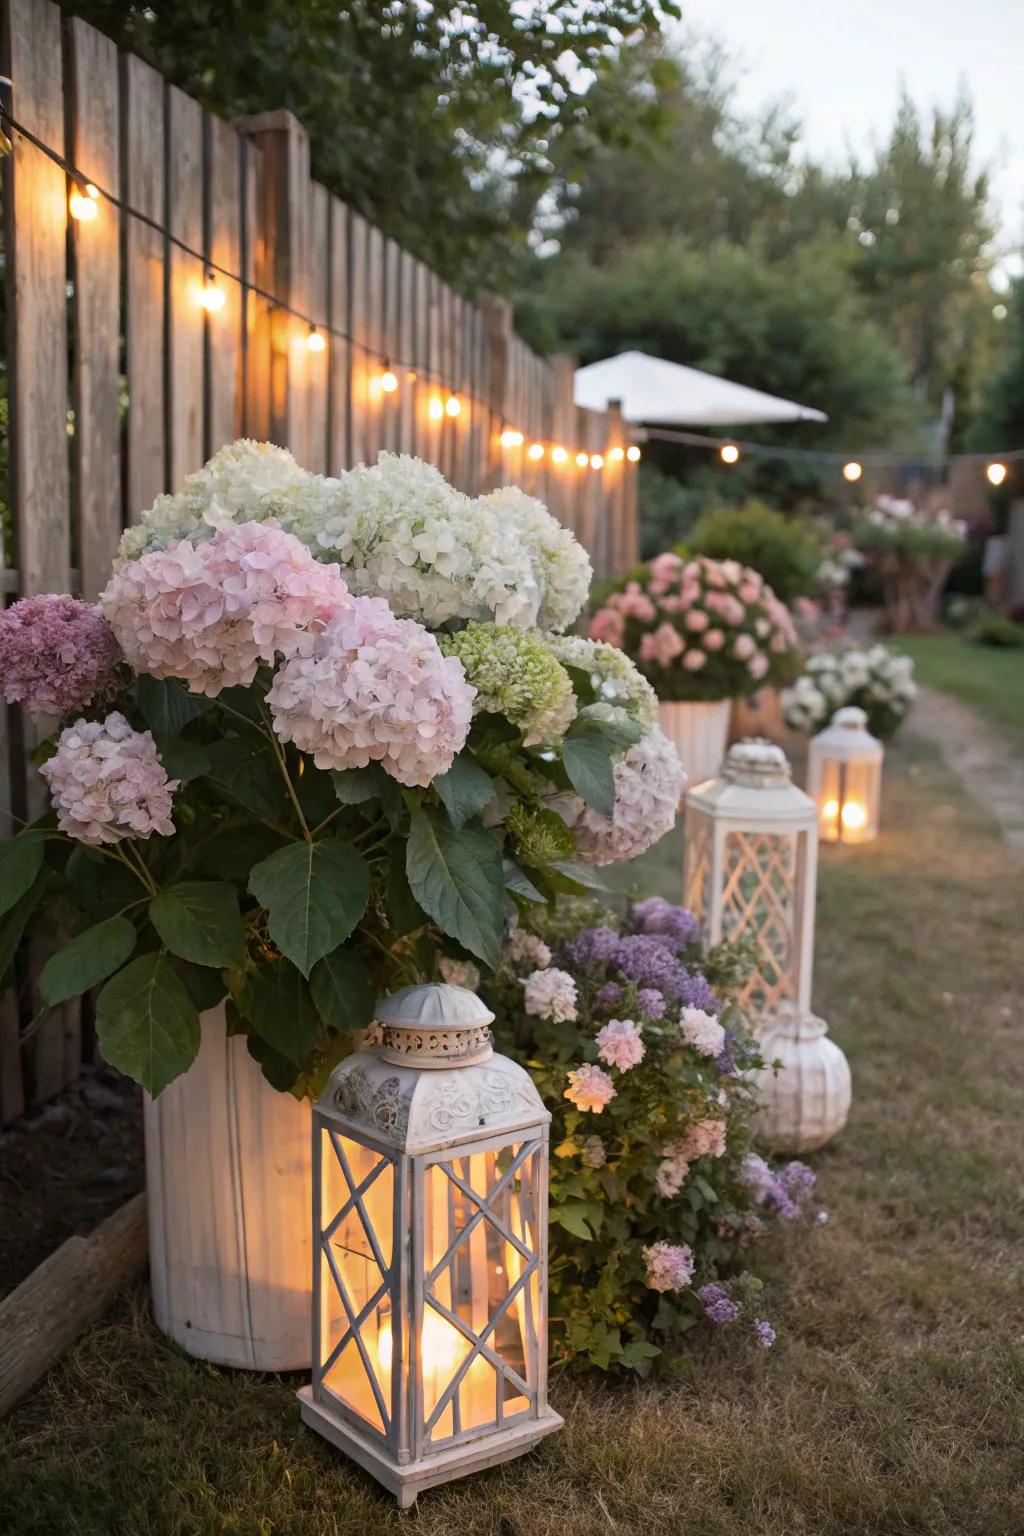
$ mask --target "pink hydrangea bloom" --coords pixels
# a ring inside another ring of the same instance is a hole
[[[716,652],[722,649],[725,641],[725,636],[723,630],[714,628],[707,631],[703,639],[703,643],[707,651]]]
[[[673,1198],[682,1187],[689,1172],[689,1163],[685,1157],[674,1154],[669,1147],[665,1147],[665,1154],[656,1171],[655,1182],[658,1193],[665,1199]]]
[[[121,713],[113,712],[102,723],[79,720],[61,732],[55,754],[40,768],[59,816],[59,828],[77,841],[94,845],[113,843],[129,837],[148,838],[153,832],[173,836],[172,793],[181,781],[169,780],[159,758],[151,732],[137,733]]]
[[[709,627],[710,619],[707,613],[699,609],[694,609],[687,613],[684,622],[687,629],[695,633],[701,632]]]
[[[554,967],[536,970],[523,981],[525,1010],[529,1014],[557,1022],[575,1021],[577,1015],[577,992],[575,980],[568,972]]]
[[[661,1292],[682,1290],[689,1284],[693,1274],[694,1260],[692,1249],[687,1244],[677,1245],[661,1241],[643,1249],[646,1271],[645,1281],[649,1288]]]
[[[279,668],[267,697],[278,737],[312,754],[318,768],[343,771],[378,761],[400,784],[426,787],[434,777],[444,774],[464,744],[470,728],[475,691],[466,681],[461,661],[443,655],[434,636],[412,619],[396,619],[384,599],[363,597],[348,599],[320,633],[309,637],[309,644]]]
[[[725,1032],[717,1017],[698,1008],[684,1008],[681,1013],[679,1024],[680,1030],[687,1042],[695,1047],[699,1054],[706,1057],[717,1056],[725,1046]]]
[[[270,520],[226,525],[210,539],[195,545],[183,539],[128,563],[115,573],[101,597],[102,609],[135,672],[187,680],[191,691],[214,697],[227,687],[251,683],[261,662],[270,665],[280,656],[307,655],[316,635],[342,606],[351,602],[338,566],[317,561],[303,543]]]
[[[597,1032],[596,1038],[599,1058],[607,1065],[613,1066],[625,1073],[644,1059],[645,1048],[640,1029],[634,1021],[612,1019]]]
[[[763,678],[769,669],[769,659],[763,652],[759,652],[750,658],[747,664],[750,676],[756,680]]]
[[[705,652],[691,649],[686,651],[683,657],[683,665],[686,670],[691,671],[697,671],[702,669],[707,663],[707,656]]]
[[[659,581],[665,580],[672,581],[678,578],[683,568],[683,562],[677,554],[669,551],[660,554],[652,559],[650,563],[650,570],[653,577]]]
[[[516,928],[510,936],[506,945],[506,961],[512,968],[528,967],[532,970],[543,970],[549,966],[552,958],[549,946],[538,936],[522,928]]]
[[[733,654],[738,660],[747,660],[752,656],[756,648],[755,642],[752,636],[744,633],[737,636],[732,646]]]
[[[761,595],[763,588],[763,579],[748,570],[744,579],[739,586],[737,594],[741,602],[748,605],[757,601]]]
[[[440,955],[438,962],[438,969],[444,982],[449,985],[474,991],[480,986],[481,976],[478,968],[473,962]]]
[[[599,1114],[616,1095],[616,1089],[612,1080],[601,1068],[591,1064],[584,1064],[568,1073],[569,1085],[563,1095],[579,1109]]]
[[[691,1162],[702,1156],[720,1157],[725,1155],[727,1124],[722,1120],[714,1118],[706,1118],[691,1124],[682,1140],[674,1144],[676,1153]],[[665,1148],[667,1154],[670,1148]]]
[[[732,593],[712,591],[705,594],[705,605],[721,618],[728,625],[737,626],[744,622],[746,614],[745,606]]]
[[[605,607],[598,610],[591,621],[589,628],[589,638],[617,646],[621,646],[624,636],[624,617],[612,607]]]
[[[22,599],[0,614],[0,690],[9,703],[22,703],[33,714],[63,716],[109,698],[115,689],[117,667],[124,660],[116,640],[97,605],[83,602],[67,594],[42,594]]]
[[[614,762],[615,801],[611,820],[579,801],[580,810],[573,821],[577,855],[585,862],[600,865],[635,857],[659,840],[674,824],[686,776],[675,749],[657,726]]]

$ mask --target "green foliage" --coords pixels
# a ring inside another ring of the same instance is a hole
[[[430,5],[385,6],[360,0],[341,8],[311,0],[155,0],[143,8],[126,0],[66,0],[66,9],[101,28],[229,122],[244,114],[289,107],[310,134],[313,174],[360,212],[444,275],[466,287],[493,284],[524,240],[533,204],[552,179],[551,147],[562,139],[578,153],[595,137],[626,129],[624,113],[603,121],[567,83],[566,53],[599,76],[679,10],[673,0],[599,0],[584,7],[561,0],[543,6],[511,7],[478,0],[442,0]]]
[[[1024,647],[1024,625],[997,611],[988,609],[982,612],[971,625],[967,632],[969,639],[976,644],[1005,649],[1015,649]]]
[[[739,506],[718,506],[703,513],[685,541],[685,552],[701,554],[721,560],[734,559],[760,573],[783,602],[791,605],[796,598],[814,593],[822,551],[820,538],[807,522],[795,517],[788,517],[759,501],[751,501]]]
[[[103,981],[125,963],[135,948],[137,936],[135,926],[125,917],[114,916],[83,931],[49,959],[43,969],[40,983],[42,1000],[45,1007],[53,1007],[68,998],[77,996]]]
[[[468,823],[456,829],[444,815],[430,808],[413,811],[406,858],[406,872],[411,893],[421,908],[466,949],[492,968],[498,964],[504,921],[502,857],[499,842],[478,824]]]
[[[189,1067],[199,1051],[200,1037],[199,1012],[165,953],[154,952],[138,957],[109,979],[98,996],[96,1014],[97,1038],[106,1060],[139,1083],[154,1097]]]
[[[247,887],[266,910],[268,932],[281,951],[308,978],[313,965],[349,937],[365,911],[370,891],[370,870],[356,848],[338,841],[302,842],[291,844],[254,867]]]
[[[44,851],[43,835],[30,827],[11,839],[0,842],[0,915],[10,911],[32,886],[42,867]]]
[[[450,820],[456,831],[460,830],[468,820],[477,815],[493,798],[494,786],[490,777],[467,752],[463,752],[456,757],[447,773],[434,780],[434,787],[447,811]]]
[[[967,446],[980,451],[998,450],[1024,442],[1024,280],[1017,279],[1006,302],[1008,314],[1003,324],[1005,333],[1004,349],[999,365],[991,371],[982,390],[977,416],[971,427]]]
[[[226,882],[190,881],[171,885],[154,897],[149,909],[150,920],[164,944],[171,953],[201,966],[224,967],[240,964],[244,956],[244,939],[237,895],[234,887]]]

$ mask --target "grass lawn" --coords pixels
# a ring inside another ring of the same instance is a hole
[[[954,632],[932,635],[901,636],[893,642],[895,648],[907,652],[915,659],[917,681],[930,687],[952,695],[974,707],[992,723],[1010,733],[1019,745],[1024,746],[1024,650],[1000,648],[971,644]]]
[[[765,1257],[776,1286],[767,1312],[780,1332],[776,1350],[765,1354],[727,1332],[702,1338],[655,1383],[612,1385],[562,1378],[552,1393],[568,1427],[523,1461],[422,1498],[416,1511],[403,1518],[372,1483],[300,1426],[291,1381],[235,1374],[190,1362],[152,1329],[145,1290],[128,1294],[0,1428],[0,1527],[10,1536],[365,1536],[408,1530],[433,1536],[793,1536],[1006,1536],[1024,1529],[1024,1024],[1021,1012],[1019,943],[1024,874],[1010,862],[994,828],[925,746],[902,741],[890,753],[883,838],[868,848],[826,851],[822,870],[816,1003],[850,1056],[856,1089],[852,1122],[838,1142],[814,1159],[831,1219],[826,1227],[774,1240]],[[676,894],[676,877],[663,853],[657,864],[667,894]]]

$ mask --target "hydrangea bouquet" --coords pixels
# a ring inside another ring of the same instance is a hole
[[[590,637],[622,648],[630,656],[664,702],[714,701],[748,696],[762,686],[786,681],[794,671],[798,642],[790,613],[758,573],[732,560],[719,561],[701,555],[688,560],[672,552],[659,555],[606,599],[591,620]]]
[[[814,1174],[801,1163],[775,1170],[750,1147],[755,1098],[751,1074],[762,1062],[735,1003],[745,970],[745,958],[735,947],[703,948],[694,914],[656,897],[635,903],[625,923],[590,901],[565,904],[540,933],[520,927],[505,946],[503,969],[489,987],[499,1047],[528,1066],[552,1115],[550,1275],[553,1342],[557,1355],[600,1367],[623,1366],[645,1374],[664,1347],[703,1318],[716,1326],[746,1321],[759,1344],[769,1345],[775,1335],[760,1314],[760,1282],[744,1270],[751,1247],[773,1216],[792,1222],[809,1215]]]
[[[933,628],[937,623],[941,595],[951,568],[966,550],[967,525],[943,508],[932,510],[917,506],[912,500],[882,495],[854,528],[854,541],[878,573],[882,585],[889,627],[896,633]]]
[[[392,455],[333,479],[305,473],[284,450],[244,441],[222,451],[124,535],[111,579],[96,606],[62,595],[27,598],[0,616],[0,686],[8,699],[58,725],[39,755],[54,811],[0,846],[0,944],[8,964],[31,912],[70,911],[73,937],[47,963],[40,982],[46,1008],[97,986],[97,1031],[105,1057],[156,1095],[189,1066],[200,1047],[200,1012],[225,1001],[228,1021],[277,1088],[309,1093],[360,1037],[378,994],[452,964],[498,965],[505,933],[516,917],[593,881],[586,867],[638,854],[672,825],[683,772],[656,724],[652,690],[619,650],[561,635],[585,603],[591,571],[585,552],[539,503],[511,488],[474,500],[455,492],[431,466]]]
[[[791,730],[814,735],[826,726],[837,709],[850,705],[866,710],[870,733],[882,740],[892,736],[907,714],[917,691],[912,658],[894,653],[882,644],[863,649],[854,647],[842,651],[817,653],[807,658],[804,671],[791,688],[783,690],[781,697],[783,718]]]

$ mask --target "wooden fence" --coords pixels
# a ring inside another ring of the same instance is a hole
[[[473,305],[310,177],[308,136],[290,112],[270,111],[229,126],[80,19],[65,21],[51,0],[8,0],[3,9],[2,73],[10,78],[13,153],[3,161],[12,529],[1,556],[4,598],[70,589],[92,599],[102,589],[121,529],[223,444],[242,434],[287,445],[310,470],[334,472],[388,450],[419,454],[469,493],[513,482],[539,497],[587,545],[599,574],[626,568],[636,556],[635,472],[620,415],[578,410],[572,400],[572,359],[536,357],[512,332],[508,306],[498,300]],[[23,1039],[38,1010],[39,947],[21,965],[18,988],[0,999],[0,1124],[72,1081],[90,1047],[79,1004],[68,1004]],[[0,805],[25,818],[43,808],[38,779],[26,760],[33,743],[31,723],[14,708],[0,715]],[[68,196],[92,183],[100,191],[90,219],[70,218]],[[31,140],[33,136],[80,173],[80,184]],[[386,367],[398,382],[393,392],[380,387]],[[207,308],[203,295],[213,287],[220,307]]]

